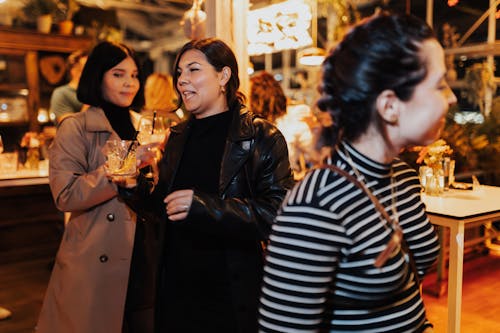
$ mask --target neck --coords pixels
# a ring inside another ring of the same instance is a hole
[[[391,162],[399,153],[399,148],[394,146],[389,139],[380,134],[378,130],[370,129],[363,134],[357,139],[351,142],[351,145],[357,150],[366,156],[380,163],[386,164]]]
[[[78,85],[79,81],[78,83],[78,80],[75,80],[73,79],[67,84],[74,89],[77,89]]]
[[[226,99],[222,94],[222,98],[220,98],[214,102],[212,106],[208,109],[203,111],[197,110],[199,111],[195,111],[191,112],[196,119],[200,119],[208,117],[228,111],[229,108]]]

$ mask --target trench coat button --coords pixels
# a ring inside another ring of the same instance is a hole
[[[99,258],[100,262],[103,263],[107,262],[108,260],[108,256],[106,255],[101,255]]]
[[[115,220],[115,215],[112,213],[108,213],[106,217],[109,222],[111,222]]]

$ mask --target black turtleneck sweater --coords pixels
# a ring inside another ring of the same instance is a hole
[[[131,121],[128,107],[120,107],[114,104],[104,101],[100,104],[105,114],[113,129],[118,135],[122,140],[131,140],[135,139],[136,135],[136,131]]]
[[[162,295],[166,311],[162,313],[162,331],[171,332],[195,332],[208,331],[233,333],[236,331],[226,262],[226,251],[225,240],[212,233],[208,234],[203,231],[210,227],[211,221],[188,219],[178,222],[168,222],[163,266],[165,271],[165,295]],[[217,196],[222,158],[233,112],[225,112],[202,119],[193,119],[187,141],[184,147],[182,158],[173,185],[173,191],[190,188]]]

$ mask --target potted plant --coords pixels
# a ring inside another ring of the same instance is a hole
[[[59,28],[59,32],[62,34],[68,35],[72,32],[74,24],[72,20],[74,13],[80,8],[76,0],[59,0],[57,7],[58,7],[57,16]]]
[[[57,10],[57,0],[25,0],[24,5],[22,9],[25,16],[29,19],[36,18],[37,28],[39,32],[49,33],[51,28],[53,17]]]

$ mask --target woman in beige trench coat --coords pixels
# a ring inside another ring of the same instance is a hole
[[[72,213],[64,232],[37,325],[38,332],[63,333],[110,333],[121,332],[122,328],[134,239],[136,216],[119,198],[117,186],[108,180],[105,168],[106,159],[102,149],[108,139],[133,139],[135,132],[129,111],[130,106],[143,101],[141,84],[139,80],[138,63],[132,51],[122,44],[103,42],[95,47],[88,59],[78,89],[78,97],[83,103],[92,105],[88,110],[65,118],[60,124],[49,154],[50,167],[49,178],[51,189],[57,208]]]

